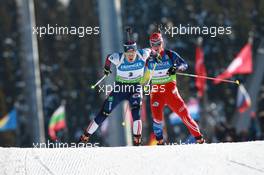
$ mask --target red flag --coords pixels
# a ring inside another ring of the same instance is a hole
[[[236,74],[248,74],[252,73],[253,69],[252,68],[252,45],[249,43],[245,45],[237,56],[231,63],[228,67],[226,71],[216,77],[217,78],[223,79],[227,79],[231,77]],[[221,82],[220,80],[214,80],[214,83],[217,84]]]
[[[198,75],[203,76],[207,76],[206,69],[204,63],[204,54],[202,48],[199,46],[197,46],[196,49],[196,53],[195,60],[196,58],[195,73]],[[198,90],[198,96],[201,97],[203,96],[206,85],[206,79],[200,78],[196,78],[196,80],[195,84]]]
[[[239,85],[238,89],[237,100],[237,108],[240,113],[242,113],[246,111],[251,105],[251,101],[250,97],[248,93],[243,85]]]

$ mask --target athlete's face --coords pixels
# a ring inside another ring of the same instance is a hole
[[[136,51],[134,50],[127,50],[129,51],[125,52],[125,56],[129,62],[133,62],[135,60],[136,56]]]
[[[155,51],[160,53],[162,51],[163,47],[163,43],[161,42],[157,43],[150,43],[151,47],[151,49]]]

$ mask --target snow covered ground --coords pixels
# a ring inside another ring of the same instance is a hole
[[[88,148],[56,148],[52,149],[40,148],[0,148],[0,175],[14,175],[30,175],[45,174],[49,175],[66,174],[70,175],[74,174],[101,175],[150,175],[161,175],[188,174],[192,175],[219,174],[236,174],[240,175],[247,174],[251,175],[264,174],[264,141],[257,141],[256,142],[230,143],[191,145],[157,146],[125,147],[116,147],[112,148],[108,147]]]

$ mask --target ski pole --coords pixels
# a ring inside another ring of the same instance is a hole
[[[183,73],[178,72],[175,74],[179,75],[191,77],[197,78],[201,78],[211,80],[216,80],[228,83],[231,83],[239,85],[241,83],[237,80],[233,81],[231,80],[227,80],[218,78],[203,76],[193,74]]]
[[[157,63],[155,63],[153,69],[151,73],[148,81],[147,86],[149,85],[152,78],[154,74],[155,69],[157,65]]]
[[[93,89],[105,79],[107,75],[104,75],[101,79],[97,81],[97,83],[91,86],[91,89]]]

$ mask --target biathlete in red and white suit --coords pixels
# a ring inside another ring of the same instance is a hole
[[[189,131],[195,138],[197,143],[204,143],[204,140],[197,124],[191,117],[183,100],[178,91],[176,84],[176,71],[185,71],[188,67],[187,63],[174,51],[165,49],[161,33],[153,33],[150,37],[150,44],[152,52],[156,52],[156,54],[152,54],[148,62],[148,67],[149,71],[153,73],[152,80],[151,79],[152,86],[155,85],[155,88],[152,88],[150,98],[151,104],[151,108],[153,119],[153,130],[157,140],[160,145],[164,144],[163,137],[163,109],[165,105],[169,106],[171,110],[180,116],[183,122],[187,127]],[[151,71],[154,69],[154,72]]]

